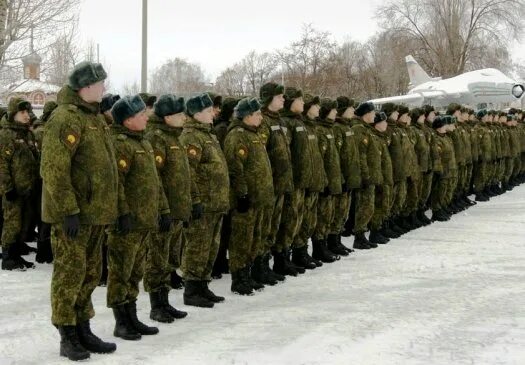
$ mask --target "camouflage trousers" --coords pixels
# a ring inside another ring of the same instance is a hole
[[[338,235],[344,230],[344,226],[349,216],[351,202],[351,198],[352,194],[350,190],[350,192],[344,192],[340,195],[336,195],[334,199],[334,218],[331,224],[329,233]]]
[[[334,199],[335,199],[333,195],[323,196],[320,195],[318,199],[317,210],[317,221],[314,232],[313,238],[317,240],[322,240],[326,239],[329,233],[330,226],[333,220],[334,214]]]
[[[183,230],[181,221],[177,221],[172,224],[170,231],[166,232],[152,232],[147,249],[144,272],[144,287],[146,292],[155,292],[165,288],[170,290],[170,278],[171,274],[175,269],[174,265],[178,260],[180,253]]]
[[[51,285],[51,293],[52,321],[53,325],[75,325],[90,319],[95,315],[91,297],[92,293],[99,283],[101,272],[101,242],[104,235],[104,226],[81,225],[78,235],[75,239],[69,239],[65,235],[61,224],[53,224],[51,230],[51,240],[54,257]]]
[[[464,193],[466,194],[470,193],[472,184],[473,176],[473,172],[474,164],[472,163],[470,163],[466,165],[466,174],[465,181],[463,189]]]
[[[274,252],[281,252],[289,249],[293,243],[294,239],[298,232],[303,220],[304,209],[305,189],[295,189],[292,193],[285,196],[283,209],[280,223],[274,247]]]
[[[31,201],[27,198],[19,197],[13,201],[9,201],[3,196],[2,201],[3,224],[1,237],[2,247],[3,251],[7,252],[8,249],[17,241],[25,240],[25,234],[27,231],[26,227],[30,222],[30,218],[29,214],[32,208],[31,205]]]
[[[139,293],[139,284],[143,277],[147,250],[151,243],[151,231],[141,231],[137,232],[131,232],[126,235],[121,235],[111,231],[108,236],[108,272],[107,295],[107,306],[113,308],[119,305],[135,301]]]
[[[418,208],[423,209],[427,207],[427,206],[432,188],[433,176],[434,175],[432,171],[428,172],[423,172],[420,179],[419,179],[417,188],[419,197]]]
[[[479,193],[484,190],[488,182],[488,166],[487,162],[483,161],[479,161],[478,163],[474,165],[475,167],[473,170],[473,188],[475,193]]]
[[[293,247],[298,249],[307,245],[308,241],[314,234],[317,222],[317,216],[319,193],[315,192],[310,192],[305,194],[304,212],[303,217],[302,223],[297,235],[295,237]]]
[[[192,220],[186,231],[186,243],[183,248],[182,255],[181,269],[183,273],[183,278],[187,281],[207,281],[211,280],[211,274],[220,244],[220,235],[223,217],[223,213],[204,213],[200,219]]]
[[[393,197],[392,195],[393,189],[393,185],[379,185],[375,187],[374,210],[373,215],[370,222],[370,226],[371,230],[378,230],[382,227],[383,222],[389,218],[392,204]]]
[[[432,188],[430,199],[430,203],[432,211],[435,212],[447,207],[448,203],[447,201],[448,191],[450,188],[451,183],[451,179],[442,177],[443,176],[434,175],[434,182]]]
[[[418,189],[418,185],[421,179],[421,176],[415,177],[417,178],[409,177],[407,180],[407,193],[404,207],[401,213],[402,216],[406,217],[417,210],[419,201]]]
[[[446,187],[445,199],[447,207],[450,204],[455,196],[457,187],[458,185],[458,178],[457,171],[455,171],[455,173],[450,175],[448,183]]]
[[[454,194],[459,195],[463,193],[463,189],[465,184],[466,176],[466,165],[461,165],[459,166],[458,167],[458,175],[456,187]]]
[[[391,211],[391,215],[394,217],[400,216],[403,208],[405,204],[407,193],[407,189],[406,180],[402,180],[394,183],[393,198],[393,202]]]
[[[177,221],[173,223],[171,230],[172,233],[170,246],[171,248],[169,255],[169,261],[171,273],[177,269],[180,268],[182,260],[182,252],[184,247],[186,243],[186,230],[184,222]]]
[[[240,213],[235,210],[231,212],[232,222],[232,228],[229,245],[229,265],[231,272],[235,272],[251,264],[257,256],[261,255],[264,249],[263,236],[263,221],[265,214],[265,208],[251,208],[245,213]]]
[[[266,209],[266,216],[270,218],[266,220],[265,229],[264,236],[267,237],[265,250],[267,254],[268,253],[275,248],[274,247],[276,240],[277,233],[281,222],[283,208],[284,204],[285,194],[275,195],[274,206]]]
[[[507,184],[512,176],[514,168],[514,159],[511,157],[505,159],[505,169],[503,177],[503,181]]]
[[[356,194],[356,206],[355,219],[354,232],[355,234],[362,233],[366,232],[368,229],[368,225],[374,213],[375,201],[375,185],[370,185],[364,188],[357,189]]]

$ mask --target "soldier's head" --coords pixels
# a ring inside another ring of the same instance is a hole
[[[213,102],[208,94],[204,93],[191,98],[187,100],[186,107],[188,115],[195,119],[197,121],[204,124],[213,124],[214,113],[213,110]]]
[[[374,120],[374,128],[380,132],[384,132],[386,131],[388,126],[387,121],[387,117],[385,113],[381,111],[381,112],[376,113]]]
[[[284,107],[284,86],[278,84],[273,82],[268,82],[261,87],[260,92],[260,98],[262,103],[264,107],[268,108],[269,111],[277,112]]]
[[[409,113],[411,120],[418,124],[423,124],[425,120],[425,115],[423,110],[419,108],[414,108]]]
[[[208,94],[213,103],[213,109],[214,119],[216,119],[218,118],[221,111],[223,99],[221,95],[212,92],[208,92]]]
[[[43,123],[47,122],[53,111],[57,108],[58,104],[54,101],[47,101],[44,106],[42,115],[41,120]]]
[[[507,113],[503,111],[500,111],[499,114],[498,122],[501,124],[506,123],[507,121]]]
[[[112,116],[115,124],[121,125],[132,131],[143,131],[146,127],[148,117],[146,111],[146,106],[139,94],[132,96],[126,96],[117,101],[113,106],[111,110]]]
[[[107,74],[103,67],[100,63],[96,63],[85,61],[76,65],[68,77],[68,84],[71,89],[77,92],[82,99],[88,103],[100,103],[104,94],[105,88],[104,82],[107,77]]]
[[[439,116],[435,117],[432,123],[432,128],[436,130],[438,132],[442,134],[446,133],[447,131],[447,116]]]
[[[485,109],[480,109],[476,114],[477,119],[482,122],[485,123],[488,121],[489,117],[488,111]]]
[[[319,118],[322,120],[335,121],[337,114],[337,109],[338,105],[336,100],[331,99],[327,98],[323,98],[321,101],[320,105]]]
[[[304,110],[304,102],[302,90],[292,87],[285,87],[284,97],[285,101],[284,102],[284,108],[295,114],[301,114]]]
[[[370,124],[374,123],[374,119],[376,114],[374,104],[370,102],[364,102],[360,104],[359,104],[355,111],[355,115],[363,120],[365,123]]]
[[[256,98],[245,98],[240,100],[234,109],[234,117],[238,120],[249,126],[257,127],[261,124],[262,120],[261,105]]]
[[[238,104],[239,100],[238,98],[231,97],[227,97],[223,99],[223,100],[221,108],[221,111],[219,115],[219,120],[228,122],[232,118],[235,106]]]
[[[30,123],[31,119],[30,113],[32,110],[31,104],[27,101],[22,98],[18,97],[14,97],[10,99],[7,112],[9,121],[27,125]]]
[[[352,119],[355,115],[355,101],[345,96],[340,96],[337,98],[338,108],[338,116],[344,119]]]
[[[448,105],[447,110],[447,115],[453,116],[457,118],[461,116],[461,105],[460,105],[456,103],[452,103]]]
[[[398,110],[398,106],[393,103],[386,103],[381,106],[381,110],[386,114],[388,118],[394,122],[398,120],[399,115]]]
[[[183,126],[187,118],[185,113],[186,111],[186,107],[184,98],[176,96],[172,94],[166,94],[159,97],[154,105],[154,114],[160,118],[163,119],[166,124],[172,127],[179,128]]]
[[[303,114],[309,118],[310,120],[314,120],[319,117],[320,109],[320,104],[321,102],[319,96],[313,96],[309,94],[305,94],[304,96],[304,100],[305,102]]]
[[[398,118],[398,122],[399,122],[406,125],[410,125],[411,121],[411,119],[409,113],[409,108],[403,105],[399,105],[398,108],[399,117]]]
[[[101,101],[100,106],[100,110],[102,114],[104,114],[105,117],[108,122],[113,121],[113,118],[111,114],[111,109],[115,103],[117,101],[120,99],[120,95],[114,95],[110,93],[104,95]]]
[[[446,127],[447,132],[451,132],[455,130],[456,128],[457,118],[453,116],[447,115],[443,116],[447,124],[447,129]]]
[[[157,100],[157,96],[150,94],[146,92],[142,92],[144,93],[139,93],[139,95],[143,101],[146,106],[146,113],[149,118],[152,115],[154,111],[153,110],[154,104]]]
[[[432,123],[436,116],[435,108],[433,106],[429,105],[424,105],[423,108],[424,113],[426,121],[427,121],[430,123]]]

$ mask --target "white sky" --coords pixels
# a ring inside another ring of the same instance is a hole
[[[240,0],[202,1],[149,0],[148,68],[150,72],[170,58],[179,57],[200,64],[212,82],[222,70],[243,58],[251,50],[262,52],[282,48],[299,38],[303,23],[311,23],[318,29],[331,32],[336,40],[340,42],[347,38],[362,41],[373,35],[378,29],[374,16],[375,7],[380,0],[323,0],[307,5],[305,1],[290,0],[284,1],[274,0],[254,1]],[[82,0],[80,20],[80,33],[83,40],[92,40],[100,45],[101,60],[108,71],[112,89],[118,90],[125,84],[131,84],[135,81],[140,82],[141,52],[141,20],[142,0]],[[515,47],[515,57],[525,59],[525,42]]]

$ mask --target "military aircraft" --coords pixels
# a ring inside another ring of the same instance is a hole
[[[428,75],[411,55],[405,58],[410,79],[408,94],[369,100],[378,106],[390,102],[400,104],[406,104],[412,106],[421,106],[427,104],[438,107],[447,105],[453,102],[463,105],[490,107],[500,106],[520,100],[525,93],[525,86],[508,77],[499,70],[491,68],[467,72],[445,80],[440,77],[432,78]]]

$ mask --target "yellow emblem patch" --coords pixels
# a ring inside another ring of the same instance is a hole
[[[162,164],[163,163],[163,159],[162,156],[158,155],[155,157],[155,159],[158,164]]]
[[[11,156],[11,151],[9,150],[5,150],[5,154],[9,156],[10,154]]]
[[[189,154],[193,156],[196,156],[197,155],[197,151],[193,148],[190,148],[188,151]]]
[[[67,140],[70,144],[74,144],[76,141],[76,137],[74,135],[70,134],[67,136]]]
[[[127,167],[128,166],[126,161],[122,159],[118,161],[120,162],[118,163],[120,168],[122,169],[126,169]]]
[[[368,139],[366,138],[365,139],[364,137],[363,142],[366,146],[368,143]]]
[[[238,155],[243,158],[247,156],[248,152],[248,150],[243,146],[241,147],[240,147],[238,151]]]

